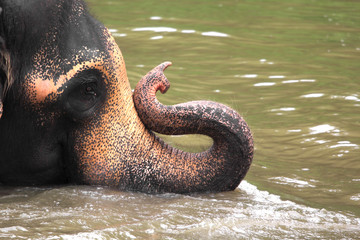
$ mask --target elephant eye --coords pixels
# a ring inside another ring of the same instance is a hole
[[[60,104],[64,104],[64,110],[68,113],[72,120],[76,120],[85,118],[93,115],[94,111],[100,108],[100,107],[105,100],[107,94],[106,87],[104,83],[105,76],[99,71],[95,69],[89,69],[78,73],[72,78],[68,81],[66,85],[61,89],[63,92],[61,100],[59,102]]]
[[[96,86],[97,87],[95,83],[89,83],[85,84],[81,84],[83,85],[81,91],[81,96],[85,99],[91,100],[97,96],[96,90]]]
[[[99,91],[98,90],[97,85],[94,81],[89,83],[83,83],[78,86],[74,89],[71,92],[68,96],[68,103],[72,109],[73,110],[79,113],[85,112],[91,109],[95,106],[100,95]]]
[[[90,95],[96,96],[96,93],[93,87],[91,86],[86,86],[85,93],[85,94]]]

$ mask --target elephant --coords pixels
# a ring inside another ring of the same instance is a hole
[[[217,192],[234,190],[244,178],[252,163],[254,148],[253,138],[248,125],[240,114],[226,105],[209,101],[195,101],[170,106],[162,105],[156,98],[156,91],[166,92],[170,85],[163,71],[172,64],[166,61],[156,67],[143,77],[132,91],[127,75],[123,55],[108,29],[90,14],[86,5],[82,0],[0,0],[0,181],[1,185],[24,186],[33,186],[65,184],[106,186],[124,191],[133,191],[149,193],[166,193]],[[170,135],[199,134],[210,136],[214,143],[208,150],[198,153],[189,153],[175,148],[164,142],[157,133]]]

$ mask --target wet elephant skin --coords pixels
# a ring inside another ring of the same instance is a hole
[[[0,145],[0,183],[10,185],[79,184],[104,185],[120,189],[155,193],[162,192],[175,192],[179,193],[213,191],[226,191],[235,189],[249,169],[253,155],[253,139],[247,124],[239,114],[225,105],[208,101],[189,102],[172,106],[165,106],[158,102],[155,96],[157,90],[165,92],[170,85],[163,72],[171,63],[166,62],[151,70],[138,84],[133,94],[127,77],[124,60],[120,50],[108,30],[99,22],[89,15],[84,2],[77,0],[1,0],[0,5]],[[213,138],[215,144],[208,150],[201,153],[187,153],[169,146],[156,136],[154,132],[166,134],[204,134]]]

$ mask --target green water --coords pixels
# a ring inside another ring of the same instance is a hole
[[[135,193],[122,193],[104,188],[78,187],[3,189],[0,194],[0,236],[18,238],[51,239],[109,239],[113,238],[126,239],[138,238],[163,239],[250,239],[357,239],[360,234],[360,11],[360,1],[328,0],[247,0],[149,1],[140,0],[124,1],[112,0],[101,1],[89,0],[89,7],[92,13],[111,30],[124,55],[130,81],[133,88],[141,77],[161,62],[170,60],[174,64],[164,72],[172,84],[171,89],[164,95],[158,95],[159,100],[165,104],[174,104],[187,101],[205,99],[225,103],[242,114],[252,129],[255,141],[255,155],[253,164],[243,183],[235,192],[203,195],[150,195]],[[200,151],[212,143],[208,138],[196,136],[182,137],[167,137],[166,140],[181,148],[191,151]]]

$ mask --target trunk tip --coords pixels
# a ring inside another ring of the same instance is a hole
[[[168,61],[164,62],[157,67],[160,67],[160,70],[163,71],[168,67],[172,65],[172,62]]]

